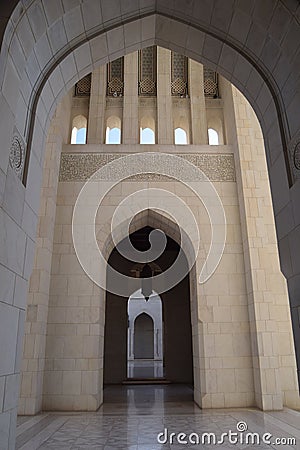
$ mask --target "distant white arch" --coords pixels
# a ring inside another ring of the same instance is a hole
[[[154,326],[154,360],[163,360],[163,341],[162,334],[163,336],[162,303],[161,298],[155,291],[151,294],[147,302],[139,289],[130,296],[128,302],[128,361],[134,360],[134,325],[136,318],[140,316],[143,313],[147,314],[153,320]]]

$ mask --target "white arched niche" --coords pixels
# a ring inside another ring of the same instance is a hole
[[[163,378],[163,329],[162,306],[162,301],[160,296],[155,292],[152,293],[147,302],[145,299],[140,289],[130,296],[128,300],[128,331],[127,362],[127,378]],[[134,352],[135,327],[134,326],[136,320],[143,312],[152,318],[154,326],[153,359],[136,359]]]

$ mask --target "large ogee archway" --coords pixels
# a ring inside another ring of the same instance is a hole
[[[180,51],[192,58],[216,69],[235,84],[250,101],[260,121],[264,135],[278,236],[282,268],[288,280],[295,339],[297,343],[300,334],[297,312],[299,304],[299,223],[298,204],[299,192],[298,141],[299,81],[298,76],[299,52],[295,45],[299,40],[299,26],[296,14],[299,3],[273,2],[231,7],[221,2],[199,2],[183,3],[147,2],[145,6],[120,1],[101,3],[92,0],[82,3],[41,2],[37,0],[26,4],[19,2],[10,18],[4,34],[1,50],[1,153],[0,165],[2,206],[1,211],[1,274],[5,289],[1,299],[1,317],[5,325],[1,326],[1,340],[11,344],[1,348],[1,376],[10,400],[4,403],[3,415],[7,430],[2,437],[5,444],[13,448],[17,395],[18,375],[20,368],[21,348],[26,302],[26,284],[31,271],[34,251],[34,234],[32,228],[37,220],[45,140],[50,121],[58,100],[78,80],[98,65],[140,47],[155,44]],[[17,150],[17,159],[12,157],[12,170],[9,166],[9,154],[12,147]],[[25,148],[27,153],[24,175],[19,173]],[[7,301],[13,289],[16,298]],[[13,288],[14,284],[22,286],[21,290]],[[25,188],[18,176],[24,180]]]

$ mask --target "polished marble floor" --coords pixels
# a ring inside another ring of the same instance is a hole
[[[19,416],[18,421],[16,449],[27,450],[77,450],[81,449],[116,450],[120,449],[137,450],[205,449],[216,448],[227,450],[231,448],[268,449],[272,448],[300,449],[300,412],[289,410],[264,413],[254,409],[201,410],[192,401],[192,389],[187,386],[164,385],[147,385],[145,386],[128,386],[106,387],[104,391],[104,405],[95,413],[45,413],[32,417]],[[209,445],[207,436],[202,433],[214,433],[217,442],[221,440],[221,433],[236,432],[239,421],[248,427],[243,433],[241,428],[238,434],[240,442],[236,444],[224,437],[224,443],[213,445],[213,436]],[[270,444],[257,441],[257,435],[261,439],[264,433],[271,433],[271,437],[266,438]],[[286,445],[276,445],[276,439],[283,438]],[[253,446],[250,433],[257,433]],[[185,433],[185,437],[179,437],[178,433]],[[295,443],[288,443],[288,439],[294,439]],[[246,434],[250,436],[245,444]],[[156,440],[160,432],[160,442]],[[178,439],[187,442],[178,443]],[[196,445],[197,440],[197,435],[200,443]]]
[[[163,360],[141,360],[137,359],[135,360],[131,360],[127,362],[127,375],[128,379],[148,379],[163,378],[164,374]]]

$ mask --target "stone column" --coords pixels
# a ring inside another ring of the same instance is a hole
[[[233,88],[233,105],[236,119],[237,141],[235,160],[236,164],[238,191],[242,225],[248,302],[252,347],[255,394],[257,406],[264,410],[277,410],[285,406],[293,408],[299,408],[299,394],[297,390],[296,364],[286,282],[280,268],[272,205],[262,133],[257,119],[251,107],[247,101],[237,89]]]
[[[124,89],[123,112],[122,142],[125,144],[135,144],[139,143],[138,107],[138,52],[135,52],[124,57]]]
[[[171,82],[171,53],[169,50],[157,47],[157,65],[158,69],[157,76],[157,140],[158,144],[164,144],[169,145],[174,143],[174,134],[172,112]]]
[[[101,144],[105,143],[105,122],[106,90],[106,77],[107,79],[106,70],[106,65],[101,65],[99,68],[95,69],[92,73],[91,89],[90,98],[89,113],[87,135],[87,144]]]
[[[189,89],[190,97],[191,119],[191,124],[192,144],[208,144],[207,124],[206,115],[206,109],[204,91],[203,66],[200,64],[190,59],[189,60]]]
[[[65,98],[58,107],[52,121],[47,138],[41,195],[41,201],[39,213],[34,265],[30,280],[27,301],[27,310],[21,374],[21,385],[18,409],[21,415],[32,415],[38,413],[42,408],[43,382],[45,362],[45,352],[47,328],[49,293],[52,257],[57,195],[61,150],[64,137],[64,130],[68,129],[70,110],[69,98]]]

